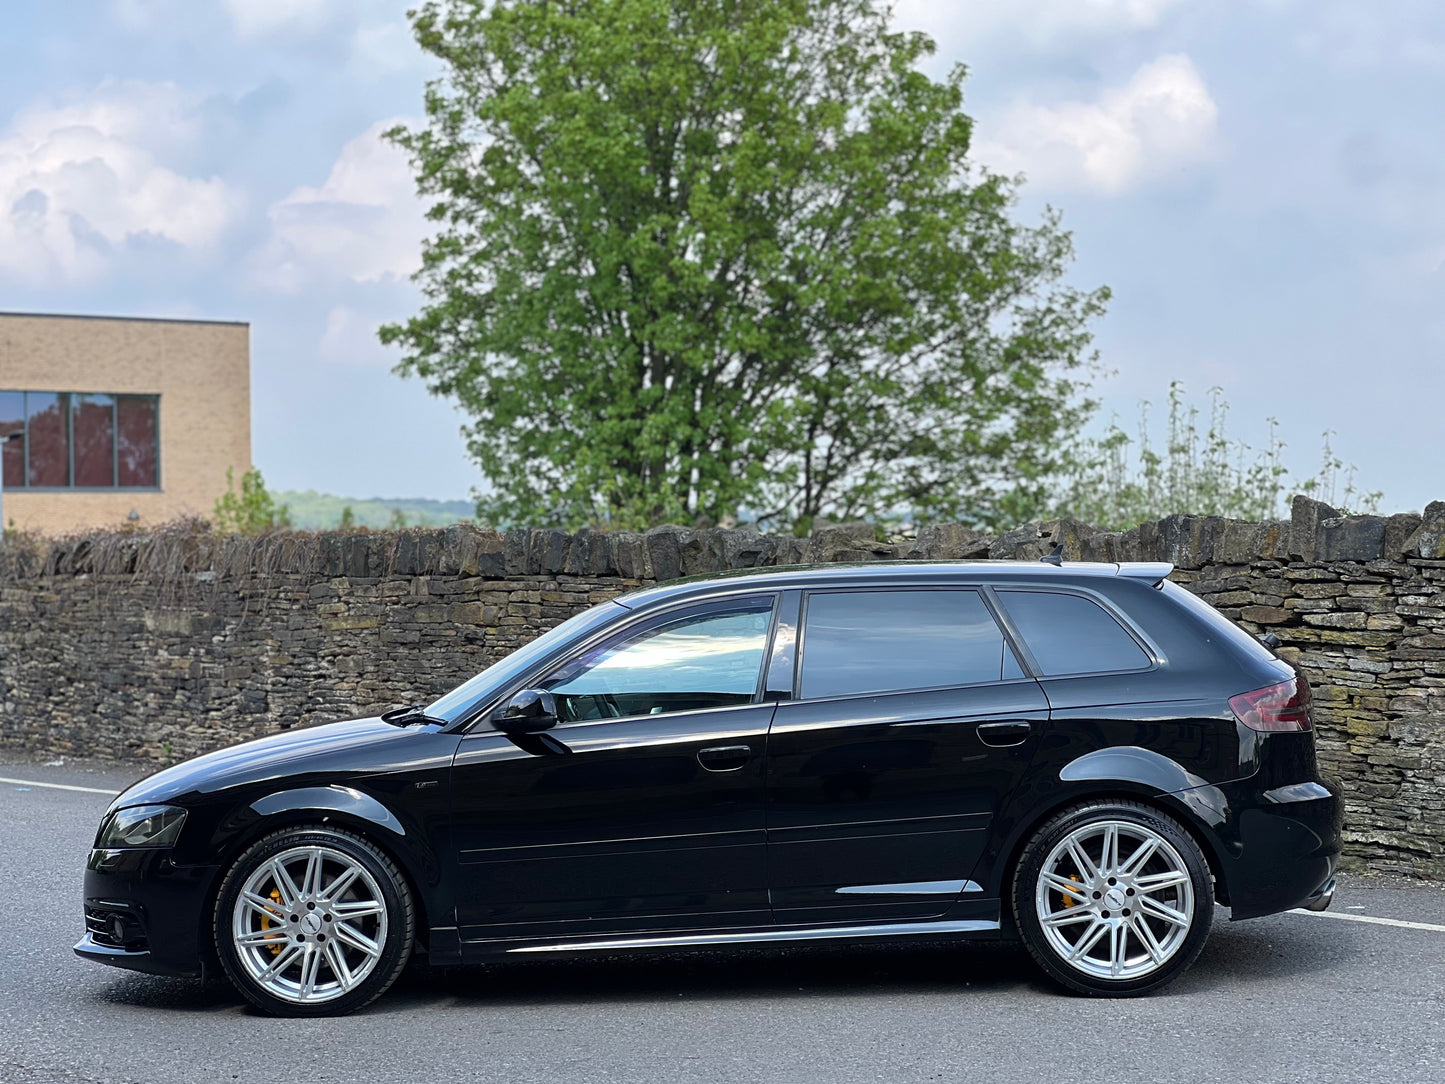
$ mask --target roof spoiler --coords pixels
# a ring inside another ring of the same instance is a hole
[[[1152,586],[1158,586],[1174,571],[1174,564],[1167,562],[1121,562],[1117,565],[1118,575],[1147,582]]]

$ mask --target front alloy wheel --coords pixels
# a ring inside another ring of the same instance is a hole
[[[216,939],[221,962],[234,985],[253,1003],[273,1014],[299,1016],[349,1012],[371,1001],[389,987],[406,962],[414,932],[413,906],[406,882],[393,862],[363,838],[330,828],[290,829],[264,838],[242,855],[227,875],[216,902]]]
[[[1077,992],[1110,996],[1142,994],[1166,984],[1188,967],[1201,949],[1212,922],[1213,896],[1206,862],[1192,838],[1174,820],[1149,807],[1131,802],[1095,803],[1064,812],[1043,827],[1024,850],[1015,880],[1015,917],[1029,951],[1051,976]]]

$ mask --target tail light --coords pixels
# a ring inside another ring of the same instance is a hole
[[[1252,730],[1263,732],[1309,732],[1312,727],[1310,716],[1311,693],[1307,679],[1301,674],[1284,682],[1236,695],[1229,700],[1230,707],[1239,721]]]

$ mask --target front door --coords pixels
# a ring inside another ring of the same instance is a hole
[[[760,678],[776,598],[770,594],[682,608],[634,624],[525,683],[552,691],[558,705],[559,725],[539,735],[511,737],[488,729],[464,737],[453,766],[452,791],[458,854],[458,920],[463,941],[514,936],[580,935],[610,931],[760,924],[768,921],[762,755],[774,707],[761,701]]]
[[[804,597],[795,695],[779,705],[769,739],[769,861],[775,919],[781,923],[881,921],[939,916],[960,896],[986,842],[992,816],[1016,785],[1033,754],[1036,733],[1048,717],[1048,704],[1038,684],[1022,673],[982,595],[972,589],[814,591]]]

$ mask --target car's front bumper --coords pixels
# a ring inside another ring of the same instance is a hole
[[[162,975],[202,976],[208,955],[202,931],[209,929],[205,905],[219,869],[214,866],[176,866],[169,849],[91,850],[84,879],[85,936],[73,948],[79,957],[112,966]]]

